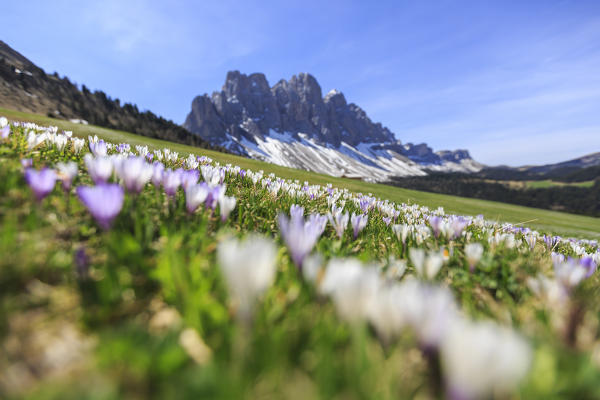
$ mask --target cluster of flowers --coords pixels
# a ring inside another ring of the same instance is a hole
[[[218,204],[224,220],[235,206],[235,198],[225,196],[225,179],[234,175],[268,190],[274,197],[282,192],[299,199],[317,200],[325,198],[332,211],[325,216],[309,215],[307,221],[303,220],[304,209],[292,210],[290,219],[280,216],[279,221],[280,229],[296,265],[300,268],[303,260],[313,247],[329,222],[340,239],[350,223],[354,239],[372,221],[382,220],[405,246],[409,240],[419,246],[431,239],[448,241],[451,253],[454,241],[464,239],[466,256],[471,271],[482,256],[484,248],[480,242],[485,239],[492,249],[501,245],[522,251],[533,250],[537,242],[543,241],[550,252],[557,251],[566,242],[582,263],[591,262],[594,267],[600,263],[600,249],[597,241],[593,241],[542,235],[529,229],[485,220],[482,215],[478,217],[447,215],[441,207],[435,210],[416,205],[399,204],[376,198],[370,194],[354,193],[328,185],[323,186],[282,179],[271,173],[265,177],[263,171],[255,172],[228,164],[223,166],[207,157],[197,157],[191,154],[184,158],[168,149],[150,151],[147,146],[135,146],[135,153],[129,144],[111,144],[90,136],[88,143],[91,154],[85,154],[85,166],[97,186],[83,191],[85,197],[106,197],[114,201],[99,201],[107,210],[100,213],[92,202],[84,200],[102,225],[109,224],[120,209],[122,193],[108,182],[114,172],[129,192],[138,193],[149,180],[157,187],[162,186],[167,195],[174,196],[179,187],[184,188],[188,212],[194,212],[202,203],[214,210]],[[76,172],[75,165],[58,163],[55,172],[44,170],[37,172],[31,170],[25,174],[37,198],[42,198],[53,189],[53,179],[60,179],[67,190]],[[80,153],[85,140],[72,137],[70,133],[58,133],[55,127],[45,128],[29,123],[21,123],[27,132],[28,143],[30,138],[38,145],[54,146],[62,152],[64,139],[72,143],[71,148],[74,153]],[[348,201],[363,212],[350,215],[344,209]],[[4,119],[0,123],[6,139],[10,133],[10,124]],[[429,275],[433,274],[437,261],[427,256]],[[472,244],[472,231],[469,227],[477,228],[483,233]],[[420,255],[415,255],[410,257],[418,269]],[[170,170],[167,165],[179,167]],[[198,184],[200,174],[204,181]]]
[[[483,398],[493,393],[506,393],[514,388],[528,371],[531,360],[531,351],[526,340],[510,329],[502,327],[492,322],[473,322],[460,313],[451,293],[447,288],[409,277],[401,282],[396,279],[398,274],[383,276],[378,266],[364,266],[357,259],[331,259],[324,267],[321,256],[315,255],[305,259],[303,273],[305,279],[315,285],[319,294],[331,298],[339,316],[353,326],[367,322],[373,326],[383,343],[388,343],[409,328],[417,337],[421,350],[426,354],[440,356],[448,398],[474,399]],[[255,235],[243,241],[230,239],[221,243],[218,249],[218,260],[228,285],[231,300],[237,310],[238,317],[242,320],[250,320],[254,303],[274,282],[276,269],[276,245],[270,240]],[[291,221],[284,222],[287,228],[314,232],[321,229],[316,217],[310,222],[301,223],[302,216],[300,208],[292,208]],[[297,224],[296,228],[290,228],[291,224]],[[317,233],[309,233],[311,238]]]
[[[180,186],[185,193],[187,211],[192,214],[202,204],[214,211],[219,206],[221,220],[226,220],[236,204],[236,198],[225,195],[226,187],[223,172],[204,164],[200,170],[178,168],[174,170],[166,168],[162,162],[156,161],[152,164],[147,162],[149,154],[159,155],[156,158],[174,161],[178,160],[178,154],[167,150],[148,153],[147,147],[137,146],[138,154],[132,153],[129,145],[123,144],[116,146],[94,137],[89,137],[89,153],[84,154],[84,164],[95,186],[80,186],[76,188],[77,196],[102,228],[109,229],[122,208],[126,191],[133,195],[139,194],[150,181],[157,188],[161,187],[169,197],[174,197]],[[61,181],[65,193],[70,191],[73,179],[78,175],[78,165],[74,161],[57,163],[53,169],[47,167],[37,170],[32,167],[31,159],[23,159],[24,176],[37,201],[41,201],[53,191],[57,181]],[[72,137],[70,133],[57,133],[55,127],[38,134],[32,129],[28,131],[27,138],[29,150],[45,145],[51,146],[62,152],[70,140],[73,153],[80,153],[85,140]],[[6,139],[10,133],[10,126],[6,123],[2,130],[7,130]],[[110,182],[115,175],[121,185]],[[27,124],[26,128],[38,128],[32,124]],[[199,183],[201,173],[205,181]]]
[[[305,278],[316,286],[318,293],[331,298],[340,317],[353,325],[364,320],[373,326],[383,341],[390,341],[408,327],[415,333],[424,352],[437,352],[441,357],[450,396],[457,398],[477,398],[513,387],[526,372],[530,359],[529,347],[523,339],[511,330],[488,322],[471,322],[460,313],[448,289],[431,283],[454,251],[462,251],[468,268],[473,273],[486,249],[509,248],[521,252],[544,251],[551,255],[554,262],[554,277],[540,275],[529,280],[531,290],[550,303],[564,303],[573,288],[594,273],[600,261],[599,242],[543,235],[525,228],[486,220],[482,217],[447,215],[442,207],[435,210],[416,205],[400,204],[376,198],[371,194],[353,193],[347,190],[292,181],[230,165],[223,166],[206,157],[187,156],[183,158],[167,149],[150,151],[146,146],[115,145],[90,137],[88,143],[90,153],[84,155],[85,167],[96,186],[76,188],[78,196],[101,226],[107,230],[121,209],[125,190],[134,196],[151,183],[172,198],[181,187],[185,194],[187,212],[192,213],[203,204],[213,211],[219,206],[221,218],[225,220],[236,204],[236,199],[225,195],[227,181],[234,176],[268,192],[274,201],[283,193],[300,201],[326,201],[330,211],[325,215],[311,213],[305,216],[305,208],[295,205],[290,208],[290,217],[280,213],[278,220],[279,229],[293,262]],[[274,281],[277,251],[273,241],[252,235],[243,242],[233,239],[218,244],[218,261],[230,290],[230,297],[242,320],[250,319],[254,302]],[[352,227],[352,238],[357,239],[366,226],[383,222],[402,245],[416,273],[399,281],[407,267],[407,260],[391,260],[384,275],[379,267],[365,266],[355,259],[331,259],[325,266],[320,254],[310,254],[329,223],[339,240],[343,240],[347,227]],[[52,169],[47,168],[37,171],[28,166],[25,176],[37,199],[41,200],[52,191],[58,178],[67,192],[78,171],[75,163],[59,163]],[[69,146],[75,154],[83,151],[76,137],[26,123],[27,139],[31,149],[48,145],[64,152]],[[10,125],[0,120],[0,133],[5,140],[11,134]],[[345,212],[347,204],[353,204],[358,213]],[[122,185],[110,183],[115,175]]]

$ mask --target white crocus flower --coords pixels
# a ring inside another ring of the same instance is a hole
[[[143,157],[129,157],[118,161],[114,162],[116,173],[123,182],[123,184],[128,191],[134,193],[140,193],[144,186],[149,182],[153,175],[154,169],[153,165],[147,163]]]
[[[501,396],[508,394],[515,388],[528,371],[531,361],[531,350],[527,342],[520,336],[511,330],[497,325],[491,322],[480,322],[474,323],[463,320],[456,323],[443,340],[441,348],[441,359],[450,397],[457,396],[457,398],[472,399],[487,398],[493,394]]]
[[[429,252],[427,255],[423,249],[419,249],[411,248],[409,251],[409,257],[414,266],[418,276],[430,280],[436,276],[443,264],[443,254],[440,252]]]
[[[64,163],[60,162],[56,164],[56,168],[58,172],[58,175],[62,182],[63,187],[65,190],[69,190],[71,186],[72,181],[78,172],[78,164],[72,161]]]
[[[420,282],[414,279],[410,279],[399,284],[402,291],[402,308],[404,313],[406,322],[412,329],[419,339],[420,344],[422,348],[427,349],[437,348],[456,319],[460,318],[457,307],[451,292],[446,288],[428,285]]]
[[[224,221],[226,220],[231,212],[235,207],[236,203],[236,198],[223,195],[219,197],[218,201],[220,210],[221,220]]]
[[[235,239],[230,239],[220,243],[217,250],[217,256],[219,264],[227,284],[232,301],[237,310],[237,315],[244,321],[251,317],[253,306],[257,298],[271,286],[275,278],[276,266],[276,247],[272,241],[259,236],[251,236],[243,241]]]
[[[88,153],[84,157],[84,162],[88,171],[88,172],[92,179],[96,184],[103,183],[107,182],[110,178],[112,174],[113,170],[113,161],[108,157],[95,157]]]
[[[333,213],[328,213],[328,218],[335,231],[340,240],[343,236],[344,232],[348,225],[349,219],[349,215],[347,212],[342,214],[341,209],[334,209]]]
[[[393,225],[392,228],[393,231],[396,235],[399,240],[404,244],[405,244],[409,234],[410,234],[411,230],[412,230],[410,225],[404,224],[400,224],[396,225]]]
[[[320,288],[321,293],[328,295],[332,298],[337,311],[341,318],[351,323],[357,323],[367,317],[369,311],[373,306],[373,302],[382,283],[376,268],[364,267],[357,259],[334,259],[329,262],[323,279]]]
[[[472,271],[481,258],[484,250],[482,245],[479,243],[470,243],[465,246],[465,256],[470,269]]]
[[[75,138],[70,139],[72,140],[73,152],[77,154],[82,150],[85,145],[85,139]]]

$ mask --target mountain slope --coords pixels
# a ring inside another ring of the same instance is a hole
[[[192,135],[182,127],[148,111],[140,112],[136,106],[131,104],[120,104],[119,99],[112,99],[100,91],[92,92],[82,85],[81,90],[66,77],[60,78],[56,73],[49,75],[26,58],[0,40],[0,106],[27,112],[31,112],[83,123],[89,123],[109,128],[134,132],[141,135],[203,147],[211,147],[208,143],[196,135]]]
[[[303,73],[292,77],[289,81],[281,80],[271,88],[264,74],[256,73],[249,75],[242,74],[238,71],[229,71],[222,91],[196,97],[192,103],[192,108],[183,126],[211,143],[222,146],[235,153],[286,166],[326,173],[331,175],[352,177],[375,181],[385,181],[391,176],[425,175],[425,170],[474,172],[482,166],[470,158],[468,151],[464,150],[435,152],[425,144],[402,144],[389,129],[371,121],[364,110],[355,104],[347,102],[343,94],[335,89],[323,96],[321,88],[313,76]]]

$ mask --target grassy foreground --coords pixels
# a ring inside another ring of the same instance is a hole
[[[316,173],[283,167],[259,161],[224,153],[202,149],[145,137],[130,133],[93,126],[87,126],[47,117],[0,108],[0,114],[14,120],[28,121],[47,126],[56,126],[60,129],[72,131],[76,136],[87,138],[88,135],[95,135],[105,140],[116,143],[124,142],[132,145],[145,145],[152,149],[169,148],[183,155],[190,154],[205,155],[222,164],[230,163],[245,168],[255,170],[263,170],[267,173],[274,173],[279,177],[323,185],[330,183],[339,188],[345,188],[354,192],[371,193],[375,196],[398,203],[409,202],[433,208],[442,207],[448,212],[457,214],[470,215],[482,214],[485,218],[505,222],[518,223],[542,231],[546,231],[565,236],[584,237],[596,239],[600,238],[600,218],[596,218],[507,204],[503,203],[409,190],[380,184],[376,184],[343,178],[338,178]]]
[[[89,144],[49,130],[32,131],[15,125],[0,130],[0,373],[0,397],[10,399],[195,399],[199,398],[374,399],[600,399],[600,301],[598,297],[600,250],[596,241],[568,240],[478,218],[464,218],[421,207],[393,203],[331,187],[303,185],[235,167],[214,166],[207,158],[175,157],[166,151],[151,153],[123,145]],[[75,174],[65,173],[67,161]]]

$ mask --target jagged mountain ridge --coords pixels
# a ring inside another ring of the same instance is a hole
[[[363,109],[353,103],[348,103],[343,93],[333,89],[323,97],[320,85],[312,75],[304,73],[293,76],[289,81],[281,80],[271,87],[263,73],[246,75],[236,71],[230,71],[220,92],[198,96],[192,101],[192,108],[183,126],[191,132],[216,145],[222,146],[235,153],[291,167],[311,170],[332,175],[357,177],[381,182],[391,176],[426,175],[426,170],[474,172],[480,169],[481,165],[472,160],[467,150],[445,151],[435,152],[425,144],[402,144],[389,129],[371,120]]]

